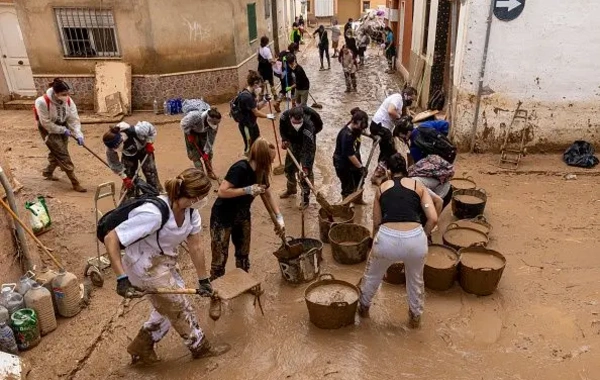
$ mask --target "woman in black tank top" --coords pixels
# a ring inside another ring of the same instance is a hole
[[[361,282],[361,293],[359,307],[359,316],[368,317],[371,301],[377,290],[389,266],[397,262],[403,262],[405,266],[406,284],[409,306],[409,325],[414,328],[420,327],[420,318],[423,311],[423,300],[424,294],[423,271],[426,255],[428,250],[427,237],[437,223],[438,216],[436,212],[431,198],[426,188],[419,182],[408,178],[405,159],[398,153],[392,156],[387,162],[389,179],[380,185],[374,202],[373,219],[374,243],[367,267]],[[421,226],[420,216],[423,211],[427,218],[426,226]]]

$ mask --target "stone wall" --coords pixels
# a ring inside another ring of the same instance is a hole
[[[89,110],[94,109],[94,92],[95,78],[90,76],[84,77],[63,77],[63,78],[71,88],[71,95],[76,104],[79,109],[87,109]],[[38,76],[34,76],[34,83],[39,96],[44,94],[48,88],[48,84],[52,81],[54,77]]]

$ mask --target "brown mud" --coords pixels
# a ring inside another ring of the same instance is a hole
[[[208,317],[208,298],[190,297],[204,332],[212,341],[230,343],[233,349],[221,357],[193,360],[181,339],[173,330],[155,347],[163,362],[150,368],[129,365],[130,359],[125,350],[150,312],[148,300],[123,301],[115,292],[115,276],[106,272],[104,288],[95,290],[89,307],[72,319],[60,318],[58,329],[44,337],[37,347],[22,354],[32,368],[27,379],[110,379],[200,379],[215,380],[262,379],[326,379],[330,380],[421,379],[590,380],[600,378],[600,258],[598,168],[591,171],[567,168],[557,156],[526,156],[515,174],[497,168],[498,155],[460,155],[456,163],[457,175],[471,176],[488,194],[486,216],[495,229],[488,246],[503,253],[508,261],[497,290],[487,298],[467,294],[457,286],[444,293],[427,290],[421,330],[407,330],[407,303],[404,285],[383,284],[370,309],[371,318],[335,331],[320,330],[310,323],[304,297],[305,285],[292,286],[283,280],[274,253],[281,244],[260,201],[254,202],[250,272],[263,283],[265,317],[252,304],[252,297],[240,297],[223,303],[222,317],[215,323]],[[47,197],[54,228],[40,238],[69,270],[81,276],[87,258],[95,255],[93,192],[95,185],[119,179],[81,148],[70,145],[78,176],[90,192],[83,194],[73,192],[64,174],[59,172],[60,183],[40,180],[47,152],[38,135],[30,111],[1,111],[0,144],[29,200],[39,193]],[[333,173],[331,156],[337,132],[350,118],[349,110],[358,105],[372,115],[390,88],[400,88],[400,83],[389,85],[385,62],[372,48],[365,67],[358,72],[358,93],[345,94],[343,75],[335,60],[331,70],[319,72],[317,52],[311,47],[300,61],[310,76],[313,96],[324,106],[321,113],[325,122],[324,131],[318,135],[318,153],[314,180],[330,202],[341,201],[339,182]],[[179,124],[159,125],[156,145],[157,165],[163,181],[190,166]],[[222,177],[229,166],[242,155],[243,145],[236,125],[226,117],[216,139],[215,172]],[[349,266],[337,264],[331,256],[330,245],[324,245],[322,270],[355,285],[361,277],[366,263]],[[300,214],[294,197],[280,202],[289,235],[300,237]],[[101,136],[107,126],[85,125],[86,142],[95,152],[103,154]],[[306,214],[307,237],[319,237],[318,207],[313,196]],[[183,252],[179,263],[187,286],[194,287],[198,279],[188,256]],[[207,263],[210,259],[208,224],[210,207],[202,209],[203,239]],[[358,206],[355,222],[370,227],[371,206]],[[434,234],[434,242],[441,243],[441,233],[453,219],[449,207],[442,213],[440,231]],[[272,140],[271,124],[261,120],[262,135]],[[272,189],[284,190],[285,176],[276,176]],[[126,120],[152,119],[153,115],[137,113]],[[373,188],[365,187],[365,201],[373,202]],[[577,180],[565,181],[562,174],[577,173]],[[363,158],[372,143],[363,138]],[[230,257],[226,270],[234,269],[234,259]],[[226,114],[227,105],[218,107]],[[101,206],[110,210],[108,201]]]

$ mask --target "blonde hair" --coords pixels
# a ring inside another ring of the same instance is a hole
[[[254,161],[256,165],[256,169],[255,170],[258,184],[269,186],[271,177],[272,162],[271,151],[276,149],[274,145],[260,136],[253,144],[250,149],[248,160],[250,162]]]
[[[171,204],[175,201],[181,198],[195,198],[205,196],[209,193],[212,185],[208,177],[201,170],[194,168],[190,168],[185,170],[175,178],[167,180],[165,183],[165,187]]]

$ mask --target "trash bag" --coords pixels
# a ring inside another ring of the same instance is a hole
[[[563,154],[563,160],[567,165],[585,168],[591,168],[599,164],[599,159],[594,156],[595,152],[594,146],[585,141],[578,140],[573,143]]]
[[[30,222],[31,228],[36,235],[44,232],[50,228],[52,222],[44,197],[38,196],[35,202],[26,202],[25,207],[29,212]]]

